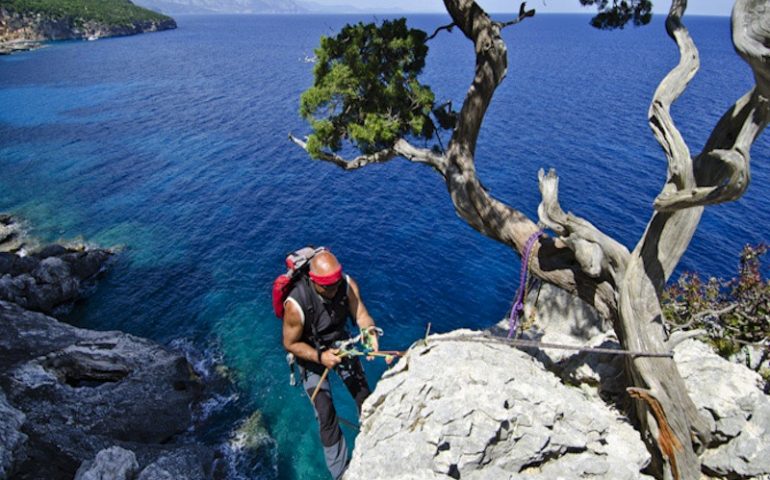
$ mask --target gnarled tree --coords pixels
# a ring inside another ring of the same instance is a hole
[[[665,28],[678,47],[681,61],[659,84],[649,109],[649,123],[668,160],[668,174],[645,232],[632,252],[581,217],[562,211],[558,198],[558,178],[554,171],[538,173],[542,201],[538,209],[539,225],[519,210],[492,196],[481,183],[475,169],[476,142],[487,107],[507,72],[507,48],[500,30],[535,14],[522,5],[518,18],[506,23],[495,21],[472,0],[443,0],[453,23],[437,30],[457,28],[473,43],[476,55],[475,74],[459,113],[447,105],[435,106],[432,91],[416,80],[424,64],[426,33],[407,29],[404,22],[385,22],[381,28],[364,25],[348,26],[334,39],[324,38],[318,53],[315,85],[303,95],[301,111],[315,129],[306,142],[290,135],[291,140],[317,158],[350,170],[399,157],[429,165],[443,177],[457,214],[478,231],[523,253],[528,239],[544,225],[555,234],[540,236],[534,246],[531,273],[580,297],[612,322],[622,345],[631,351],[668,352],[681,337],[668,338],[662,320],[660,300],[663,287],[690,243],[705,206],[735,200],[745,192],[750,179],[749,150],[770,119],[770,0],[736,0],[732,14],[733,44],[755,74],[755,86],[732,106],[715,126],[703,151],[693,158],[668,111],[699,69],[698,51],[682,21],[687,0],[673,0]],[[667,480],[700,478],[699,454],[709,441],[708,425],[698,414],[671,357],[629,357],[627,368],[633,385],[627,390],[637,401],[636,408],[645,439],[654,455],[656,475]],[[580,0],[584,4],[598,4],[602,10],[593,24],[604,27],[618,27],[633,19],[636,24],[649,22],[650,1],[615,2]],[[437,129],[431,113],[441,127],[453,130],[446,150],[418,148],[408,138],[432,137]],[[348,161],[337,154],[344,139],[351,139],[362,154]]]

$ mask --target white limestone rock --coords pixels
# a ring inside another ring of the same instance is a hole
[[[760,376],[744,366],[730,362],[717,355],[708,345],[694,340],[687,340],[675,348],[675,360],[689,392],[700,413],[708,420],[714,439],[702,458],[704,470],[720,476],[731,478],[768,478],[770,474],[770,397],[762,393],[763,382]]]
[[[578,297],[548,283],[539,283],[530,290],[525,303],[522,326],[527,328],[520,329],[520,338],[544,343],[559,344],[580,347],[597,347],[615,349],[621,348],[616,336],[610,327],[601,318],[597,311]],[[581,385],[586,392],[607,399],[614,400],[625,394],[623,357],[615,355],[582,352],[568,349],[538,348],[521,348],[526,352],[538,359],[545,367],[571,385]],[[499,336],[508,336],[509,320],[505,319],[488,330],[491,334]]]
[[[616,412],[575,388],[565,386],[539,363],[526,354],[478,332],[463,330],[449,334],[429,337],[428,346],[416,346],[391,370],[385,374],[363,408],[361,428],[346,479],[441,478],[485,479],[528,478],[534,479],[573,478],[611,479],[615,480],[649,478],[639,473],[651,460],[638,433]]]

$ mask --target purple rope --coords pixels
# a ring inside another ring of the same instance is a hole
[[[515,302],[511,310],[509,321],[509,330],[507,338],[510,339],[513,335],[518,326],[518,321],[524,309],[524,294],[527,278],[529,259],[530,254],[535,242],[543,234],[543,230],[539,230],[530,236],[526,243],[524,255],[522,259],[520,278],[520,284],[517,293]]]

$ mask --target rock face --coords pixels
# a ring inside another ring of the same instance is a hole
[[[770,397],[762,393],[763,380],[758,374],[741,365],[732,363],[715,354],[707,345],[690,339],[675,348],[675,359],[692,398],[702,415],[709,420],[713,437],[712,443],[702,458],[703,470],[716,476],[734,479],[770,476]]]
[[[93,461],[84,461],[81,465],[76,474],[74,480],[101,480],[107,478],[117,480],[132,480],[136,471],[138,470],[138,464],[134,453],[119,447],[112,447],[98,452]]]
[[[0,390],[0,478],[6,478],[8,477],[15,459],[20,456],[24,456],[23,450],[26,446],[27,436],[20,431],[26,419],[23,413],[9,405],[3,392]]]
[[[575,388],[565,386],[532,357],[478,332],[458,331],[450,334],[430,337],[427,346],[415,346],[394,368],[385,374],[364,406],[360,433],[346,479],[439,478],[488,479],[526,478],[535,479],[571,478],[618,479],[648,478],[640,472],[651,459],[638,434],[618,413]]]
[[[118,332],[96,332],[74,328],[39,313],[33,313],[11,303],[0,301],[0,329],[4,332],[0,340],[0,384],[7,395],[9,403],[24,414],[23,432],[28,436],[26,459],[17,459],[14,478],[72,478],[83,461],[93,459],[99,451],[117,445],[136,453],[141,465],[147,465],[175,449],[168,444],[192,425],[190,405],[199,395],[201,386],[185,358],[149,341]]]
[[[710,422],[713,441],[702,457],[703,470],[706,474],[733,479],[770,477],[770,397],[763,394],[763,381],[759,375],[739,363],[730,362],[717,355],[708,345],[690,339],[675,348],[675,360],[692,398],[702,415]],[[544,287],[537,302],[533,293],[528,300],[529,313],[536,319],[535,325],[524,332],[523,337],[544,341],[620,349],[620,345],[612,331],[604,332],[597,314],[577,299],[557,289]],[[622,357],[603,354],[540,350],[532,349],[531,353],[566,383],[580,386],[589,393],[594,387],[601,398],[617,403],[625,398],[625,383]],[[505,326],[501,323],[497,330]]]
[[[429,338],[427,346],[415,346],[381,381],[363,408],[361,428],[346,479],[428,479],[432,478],[497,479],[647,478],[641,471],[650,458],[637,432],[608,404],[627,404],[622,357],[607,354],[528,348],[516,350],[503,342],[509,324],[504,321],[483,333],[464,331]],[[694,402],[711,425],[713,440],[702,456],[703,478],[770,479],[770,398],[762,392],[763,378],[743,365],[726,361],[701,342],[688,340],[675,347],[675,360]],[[527,313],[537,320],[524,330],[522,337],[545,342],[621,349],[612,331],[607,332],[591,311],[582,307],[573,315],[574,304],[563,292],[546,292],[537,303],[530,297]]]
[[[620,348],[618,340],[611,328],[603,322],[597,311],[578,298],[550,284],[544,283],[531,289],[525,303],[524,319],[520,333],[520,338],[545,343],[604,348]],[[522,348],[536,358],[549,370],[554,373],[569,385],[582,386],[586,392],[598,395],[612,403],[618,403],[625,394],[625,383],[624,362],[622,357],[613,355],[582,352],[575,350],[529,348]],[[492,335],[507,336],[509,324],[507,318],[488,330]]]

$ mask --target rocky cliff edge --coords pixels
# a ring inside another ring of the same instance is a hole
[[[459,331],[428,337],[426,342],[417,342],[394,368],[385,373],[363,408],[360,432],[345,480],[365,478],[369,480],[466,479],[646,479],[645,468],[651,459],[638,432],[621,410],[624,394],[622,357],[577,352],[531,349],[525,352],[506,344],[504,323],[488,331]],[[710,421],[715,439],[703,455],[703,478],[770,479],[770,398],[762,392],[762,378],[747,368],[724,360],[699,341],[689,340],[676,347],[675,359],[699,410]],[[528,316],[541,324],[526,330],[525,337],[546,341],[620,348],[612,333],[606,333],[595,315],[558,290],[545,288],[536,311],[528,311]]]

